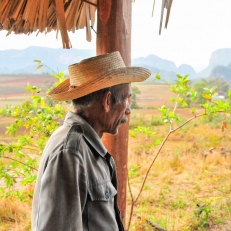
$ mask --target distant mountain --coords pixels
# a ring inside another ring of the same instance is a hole
[[[68,74],[68,65],[78,62],[81,60],[95,55],[95,50],[62,49],[62,48],[57,49],[42,47],[29,47],[23,50],[17,50],[13,49],[0,51],[0,74],[34,74],[51,73],[51,69],[55,71],[64,71]],[[145,57],[136,58],[132,60],[132,65],[145,67],[151,70],[153,74],[155,74],[160,71],[162,78],[166,80],[173,81],[176,77],[176,73],[185,74],[190,74],[190,77],[194,77],[195,73],[194,69],[190,65],[184,64],[177,68],[174,62],[169,60],[163,59],[155,55],[149,55]],[[37,64],[32,60],[41,60],[46,66],[36,71]]]
[[[43,47],[36,47],[32,46],[22,50],[18,50],[14,49],[10,50],[0,50],[0,74],[39,74],[47,72],[49,73],[52,71],[44,67],[36,71],[37,64],[32,61],[35,60],[40,60],[51,69],[55,71],[67,71],[69,65],[80,61],[81,60],[95,55],[95,51],[93,50],[64,49],[60,48],[56,49]]]
[[[206,77],[215,78],[224,78],[230,85],[231,83],[231,48],[223,48],[225,49],[220,49],[215,51],[212,53],[210,58],[208,67],[204,69],[204,70],[197,74],[197,77],[202,78],[208,78]]]
[[[214,67],[211,72],[209,77],[212,78],[224,78],[230,85],[231,83],[231,68],[228,66],[226,66],[218,65]]]
[[[164,59],[161,58],[155,55],[148,55],[148,56],[144,58],[145,57],[136,58],[132,60],[132,65],[136,66],[141,65],[144,67],[147,66],[151,66],[157,68],[159,70],[164,70],[170,72],[174,72],[178,69],[177,68],[174,62]]]
[[[176,72],[181,75],[185,75],[187,74],[191,77],[189,78],[194,78],[196,74],[196,73],[193,67],[189,65],[185,64],[183,64],[178,67]]]
[[[215,51],[212,53],[209,61],[209,65],[212,66],[212,65],[214,66],[219,64],[225,66],[227,66],[231,61],[231,48],[223,48],[225,49],[220,49]]]
[[[185,64],[180,65],[178,68],[176,66],[174,62],[164,59],[161,58],[155,55],[149,55],[146,57],[141,57],[133,59],[132,60],[132,65],[135,66],[140,66],[145,67],[151,70],[154,75],[160,71],[162,79],[172,81],[176,79],[176,74],[179,74],[184,75],[189,74],[190,76],[190,78],[195,78],[194,77],[196,73],[192,66]],[[152,77],[150,77],[149,80],[149,82]]]
[[[222,48],[224,49],[219,49],[213,52],[212,53],[210,57],[209,63],[208,67],[207,67],[203,70],[201,72],[197,73],[197,78],[205,78],[210,76],[213,69],[215,67],[219,65],[226,66],[231,62],[231,48]]]
[[[68,65],[78,62],[83,59],[96,55],[94,50],[66,49],[60,48],[56,49],[43,47],[29,47],[23,50],[18,50],[14,49],[10,50],[0,50],[0,74],[34,74],[51,73],[51,69],[55,71],[64,71],[68,74]],[[189,74],[190,80],[197,81],[203,78],[222,76],[230,81],[231,77],[231,48],[225,48],[214,51],[211,55],[208,66],[202,71],[197,74],[191,65],[183,64],[177,67],[174,62],[166,59],[163,59],[155,55],[151,54],[146,57],[141,57],[132,59],[132,65],[145,67],[151,70],[154,76],[158,72],[160,72],[163,79],[172,82],[176,79],[176,74],[184,75]],[[50,68],[44,67],[36,71],[37,64],[32,61],[37,59],[41,61]],[[148,81],[149,81],[154,77],[151,76]]]

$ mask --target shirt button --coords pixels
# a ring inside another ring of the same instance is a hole
[[[105,192],[105,198],[108,199],[110,198],[110,196],[109,192]]]

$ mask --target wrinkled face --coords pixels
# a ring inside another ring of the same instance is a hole
[[[124,83],[123,88],[120,89],[120,98],[119,102],[110,105],[110,109],[108,113],[107,118],[106,128],[105,132],[115,135],[118,133],[118,127],[122,124],[128,121],[128,120],[127,116],[131,113],[130,108],[129,99],[131,96],[131,84],[125,84]]]

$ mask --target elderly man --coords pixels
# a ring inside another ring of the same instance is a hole
[[[72,100],[73,104],[73,112],[68,112],[62,126],[53,133],[46,145],[41,161],[36,185],[34,195],[32,221],[32,227],[33,231],[78,231],[82,230],[103,231],[113,231],[124,230],[120,217],[117,201],[117,188],[116,167],[113,159],[100,140],[104,132],[116,135],[118,132],[118,127],[127,121],[127,117],[130,113],[129,99],[131,95],[131,82],[139,82],[147,79],[150,75],[150,71],[144,68],[136,67],[126,67],[118,51],[112,53],[103,55],[83,60],[79,63],[69,66],[69,70],[70,78],[66,80],[50,92],[49,95],[52,99],[64,101]]]

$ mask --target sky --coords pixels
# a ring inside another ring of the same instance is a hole
[[[210,56],[213,51],[223,48],[231,48],[231,0],[173,0],[169,23],[167,29],[162,28],[162,32],[159,36],[160,11],[162,0],[155,0],[154,16],[152,18],[152,8],[154,0],[136,0],[132,4],[132,48],[131,52],[132,58],[141,57],[145,57],[150,54],[158,55],[161,58],[173,61],[178,66],[182,64],[188,64],[194,67],[195,71],[200,71],[208,65]],[[16,35],[12,34],[6,37],[6,31],[0,31],[0,50],[13,49],[24,49],[29,46],[41,46],[55,48],[62,47],[61,39],[56,40],[56,33],[40,34],[37,37],[33,34],[29,36],[25,35]],[[93,38],[91,43],[87,42],[85,38],[85,30],[80,30],[75,33],[69,33],[73,48],[82,49],[96,49],[96,37],[93,32]]]

